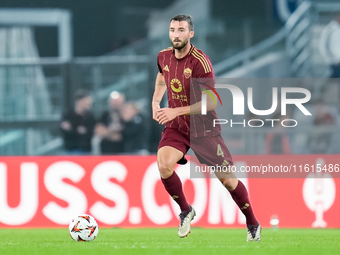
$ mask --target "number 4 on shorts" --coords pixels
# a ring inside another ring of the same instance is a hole
[[[222,149],[219,143],[217,146],[217,156],[221,156],[224,157],[224,154]]]

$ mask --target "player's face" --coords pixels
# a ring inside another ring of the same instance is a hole
[[[171,21],[169,31],[169,35],[172,45],[175,49],[180,50],[185,47],[193,36],[194,32],[189,30],[189,25],[187,21],[173,21],[175,20]]]

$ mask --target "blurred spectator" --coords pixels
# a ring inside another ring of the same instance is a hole
[[[133,103],[126,103],[123,108],[122,117],[125,123],[125,127],[123,131],[124,144],[125,152],[130,153],[136,153],[144,149],[143,142],[144,138],[143,133],[144,135],[144,123],[143,116],[140,112],[140,109]]]
[[[279,120],[274,122],[274,124],[273,131],[267,134],[265,142],[266,146],[266,154],[290,154],[291,152],[289,138],[285,131],[285,127],[283,127],[280,122],[287,118],[286,116],[281,116],[281,114],[277,114],[271,119],[274,119]]]
[[[335,122],[334,118],[330,112],[327,106],[327,105],[324,104],[323,100],[319,99],[320,100],[315,101],[314,106],[314,119],[313,124],[316,126],[327,125],[331,125],[335,124]]]
[[[314,118],[313,122],[314,126],[319,128],[314,130],[310,135],[308,141],[308,145],[310,153],[326,153],[330,147],[332,140],[332,132],[323,129],[322,127],[328,127],[335,124],[335,119],[330,112],[328,107],[324,103],[320,98],[314,104]]]
[[[64,145],[69,155],[83,155],[91,153],[91,140],[93,135],[95,124],[95,120],[93,114],[91,113],[92,101],[90,94],[87,90],[78,90],[75,94],[75,101],[74,108],[63,116],[60,126],[64,142]]]
[[[340,14],[339,12],[335,19],[330,22],[324,29],[321,34],[320,42],[319,44],[319,48],[320,52],[327,61],[331,65],[332,71],[331,78],[340,78],[340,22]]]
[[[108,102],[109,109],[103,113],[95,128],[95,134],[101,137],[100,147],[101,149],[101,154],[107,155],[114,154],[122,153],[124,151],[123,136],[123,130],[125,125],[124,121],[122,117],[122,110],[124,105],[125,99],[124,95],[114,90],[110,95]]]

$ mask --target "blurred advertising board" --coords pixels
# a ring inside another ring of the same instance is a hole
[[[97,220],[100,227],[177,227],[179,208],[166,192],[160,180],[155,156],[53,156],[49,157],[2,157],[0,161],[0,228],[17,227],[66,227],[74,216],[81,213],[92,214]],[[271,165],[274,172],[276,162],[286,162],[282,169],[286,166],[301,172],[297,175],[281,173],[277,175],[256,174],[244,172],[240,178],[248,188],[253,208],[258,219],[263,227],[270,227],[271,218],[279,219],[279,227],[340,227],[338,216],[340,209],[340,196],[336,194],[340,183],[337,165],[340,161],[340,155],[300,155],[298,156],[234,156],[234,164],[240,168],[247,166],[267,167],[267,173]],[[209,227],[244,227],[245,218],[235,204],[228,193],[216,178],[190,178],[190,165],[178,166],[176,170],[183,181],[188,200],[198,212],[192,226]],[[281,163],[276,166],[280,169]]]

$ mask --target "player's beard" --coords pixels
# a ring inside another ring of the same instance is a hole
[[[176,42],[172,41],[171,42],[174,49],[179,50],[183,49],[187,44],[188,43],[188,39],[185,40],[181,42],[183,43],[178,44],[180,45],[175,45]]]

